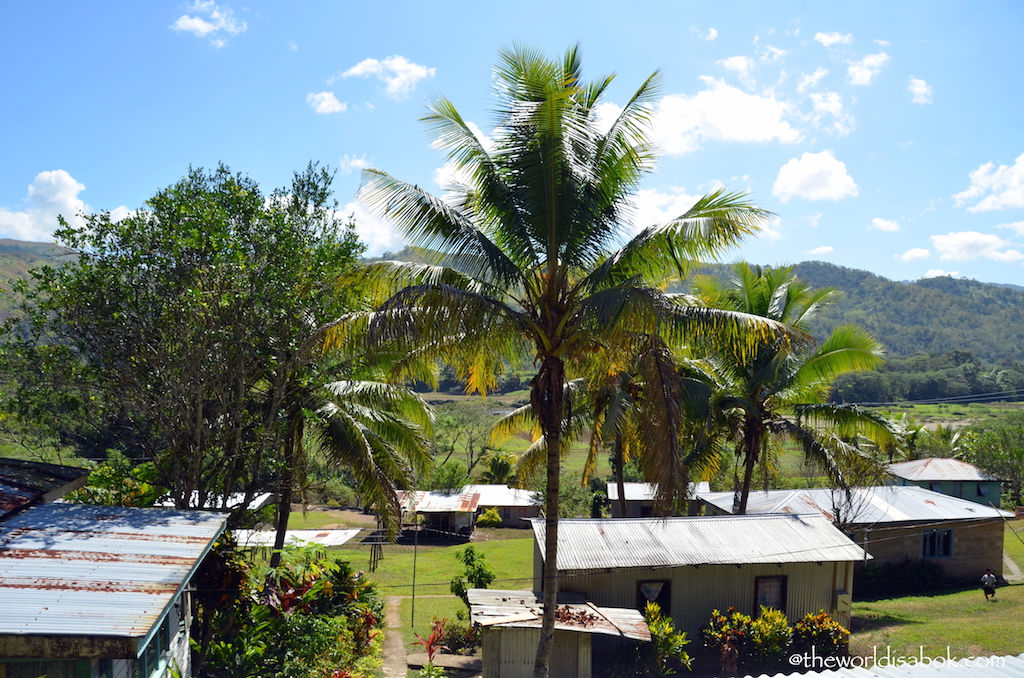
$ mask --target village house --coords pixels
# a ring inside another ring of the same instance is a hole
[[[926,559],[941,565],[946,576],[955,579],[976,580],[987,567],[998,576],[1002,576],[1002,563],[1004,519],[1014,517],[1009,512],[913,486],[852,487],[850,494],[825,488],[750,492],[747,508],[748,515],[776,515],[817,513],[839,526],[857,543],[874,557],[874,564],[898,563],[910,559]],[[700,495],[710,514],[727,515],[732,512],[733,492],[719,492]]]
[[[625,515],[622,515],[620,508],[618,483],[610,481],[605,488],[610,504],[611,518],[634,517],[649,517],[655,515],[656,494],[657,486],[646,482],[623,482],[624,494],[624,502],[626,506]],[[709,484],[705,481],[695,484],[690,482],[689,489],[689,495],[691,499],[699,493],[709,491]]]
[[[13,460],[0,460],[0,635],[0,678],[114,678],[192,676],[188,633],[192,622],[192,607],[188,589],[192,578],[226,526],[226,515],[204,512],[48,503],[85,482],[86,470]]]
[[[982,472],[974,465],[957,459],[945,458],[927,458],[890,464],[888,468],[893,477],[891,484],[903,486],[915,486],[985,505],[999,507],[1001,503],[1001,481]]]
[[[534,492],[524,489],[511,488],[507,485],[487,484],[466,485],[463,489],[464,494],[479,494],[477,513],[478,517],[482,512],[492,509],[496,509],[502,520],[501,527],[521,528],[525,529],[531,527],[527,519],[539,516],[540,502]]]
[[[401,508],[403,525],[414,525],[417,538],[430,540],[469,539],[475,529],[476,514],[480,499],[480,494],[473,492],[407,491],[398,491],[398,498]]]
[[[731,608],[757,616],[761,605],[783,610],[791,622],[823,609],[845,626],[850,622],[854,564],[869,556],[818,512],[812,515],[617,519],[568,519],[559,521],[558,542],[559,590],[578,593],[599,606],[642,610],[648,601],[656,602],[691,639],[699,639],[714,610]],[[543,552],[545,521],[532,520],[535,535],[534,590],[540,590],[545,567]]]

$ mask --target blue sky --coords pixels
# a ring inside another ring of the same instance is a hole
[[[778,215],[772,226],[725,256],[767,265],[817,259],[902,280],[945,274],[1024,285],[1024,112],[1019,37],[1024,26],[1024,2],[656,2],[416,2],[364,3],[311,0],[295,3],[247,2],[0,2],[0,159],[0,237],[47,241],[60,214],[134,209],[194,166],[213,167],[219,160],[257,180],[267,190],[288,184],[292,172],[314,159],[337,170],[336,198],[356,219],[372,254],[402,245],[356,201],[360,169],[369,165],[440,192],[447,169],[418,120],[428,99],[444,94],[486,135],[491,127],[491,69],[500,47],[523,42],[557,55],[579,41],[588,77],[618,73],[605,110],[612,112],[656,69],[664,76],[652,133],[663,155],[635,201],[638,227],[676,216],[701,194],[720,186],[750,193],[754,202]]]

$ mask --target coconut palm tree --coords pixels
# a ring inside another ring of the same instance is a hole
[[[370,350],[396,352],[395,376],[411,374],[438,357],[455,366],[472,391],[484,392],[495,385],[495,373],[505,359],[514,364],[524,353],[533,352],[538,371],[530,383],[532,409],[539,423],[546,453],[544,611],[534,675],[546,676],[554,626],[560,466],[567,409],[566,384],[575,366],[600,352],[624,357],[638,338],[660,332],[670,337],[715,334],[745,341],[739,327],[755,322],[741,315],[695,307],[663,293],[657,285],[686,273],[694,259],[711,257],[758,228],[769,215],[739,195],[719,191],[704,197],[679,218],[635,232],[629,224],[633,195],[656,157],[646,135],[657,76],[647,79],[608,126],[599,123],[598,108],[613,78],[583,81],[578,48],[570,48],[560,62],[527,47],[502,50],[494,73],[497,120],[493,141],[479,137],[447,98],[433,101],[424,120],[435,136],[435,146],[445,151],[457,177],[443,199],[376,169],[364,171],[361,198],[414,245],[439,253],[435,264],[379,263],[368,268],[366,280],[391,294],[376,310],[334,337],[337,342],[364,329]],[[657,393],[657,368],[664,365],[655,359],[651,394]]]
[[[832,383],[840,374],[871,369],[882,363],[882,348],[876,340],[855,325],[836,328],[824,342],[816,346],[794,334],[763,339],[754,353],[725,352],[706,375],[717,392],[715,398],[717,410],[730,414],[737,442],[736,453],[743,463],[743,478],[737,484],[733,513],[744,515],[756,465],[772,457],[772,446],[786,438],[801,445],[808,460],[821,465],[838,486],[846,487],[849,474],[861,479],[882,473],[878,464],[854,444],[862,436],[887,449],[897,444],[898,437],[890,421],[854,406],[828,403]],[[796,277],[791,266],[767,269],[742,263],[734,265],[732,278],[727,284],[708,276],[700,276],[693,283],[697,296],[709,305],[769,318],[797,330],[805,330],[808,319],[836,298],[836,291],[826,288],[816,290]]]

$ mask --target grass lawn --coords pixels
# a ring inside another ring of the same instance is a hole
[[[1024,627],[1018,622],[1024,615],[1024,585],[1018,584],[998,588],[995,602],[986,601],[980,588],[951,593],[879,601],[854,603],[851,654],[870,656],[874,650],[880,655],[890,651],[892,656],[917,656],[922,652],[929,657],[946,656],[948,646],[950,655],[960,657],[991,655],[1016,655],[1024,651]]]
[[[430,626],[433,618],[455,620],[458,612],[463,612],[468,619],[468,611],[464,603],[459,599],[451,595],[440,597],[432,596],[422,597],[418,595],[415,601],[415,626],[411,625],[411,618],[413,603],[412,598],[402,598],[400,605],[400,629],[404,645],[407,653],[423,652],[422,647],[415,645],[416,633],[425,638],[430,633]]]
[[[1009,520],[1006,524],[1004,530],[1004,552],[1016,563],[1018,567],[1024,570],[1024,536],[1024,519],[1019,520]],[[1011,574],[1004,570],[1004,576]]]

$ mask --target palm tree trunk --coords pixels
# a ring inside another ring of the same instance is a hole
[[[564,417],[564,365],[560,357],[546,356],[532,386],[531,400],[540,423],[547,447],[547,464],[545,506],[545,552],[542,582],[543,594],[543,611],[541,632],[535,661],[534,678],[548,678],[551,648],[553,642],[558,585],[557,574],[557,561],[561,436]]]
[[[301,408],[291,408],[286,436],[283,447],[283,463],[276,524],[276,531],[274,548],[270,561],[270,568],[278,568],[281,563],[281,552],[285,545],[286,533],[289,521],[294,489],[295,470],[297,461],[297,451],[301,443],[303,427],[302,423]]]
[[[753,473],[761,447],[762,437],[762,430],[760,421],[748,421],[744,434],[745,457],[744,461],[745,465],[743,482],[740,488],[739,497],[734,508],[734,515],[746,515],[749,494],[752,482]]]
[[[627,511],[624,486],[624,457],[623,450],[622,435],[620,431],[616,431],[615,439],[616,480],[618,495],[619,516],[622,518],[628,517],[626,511]]]

